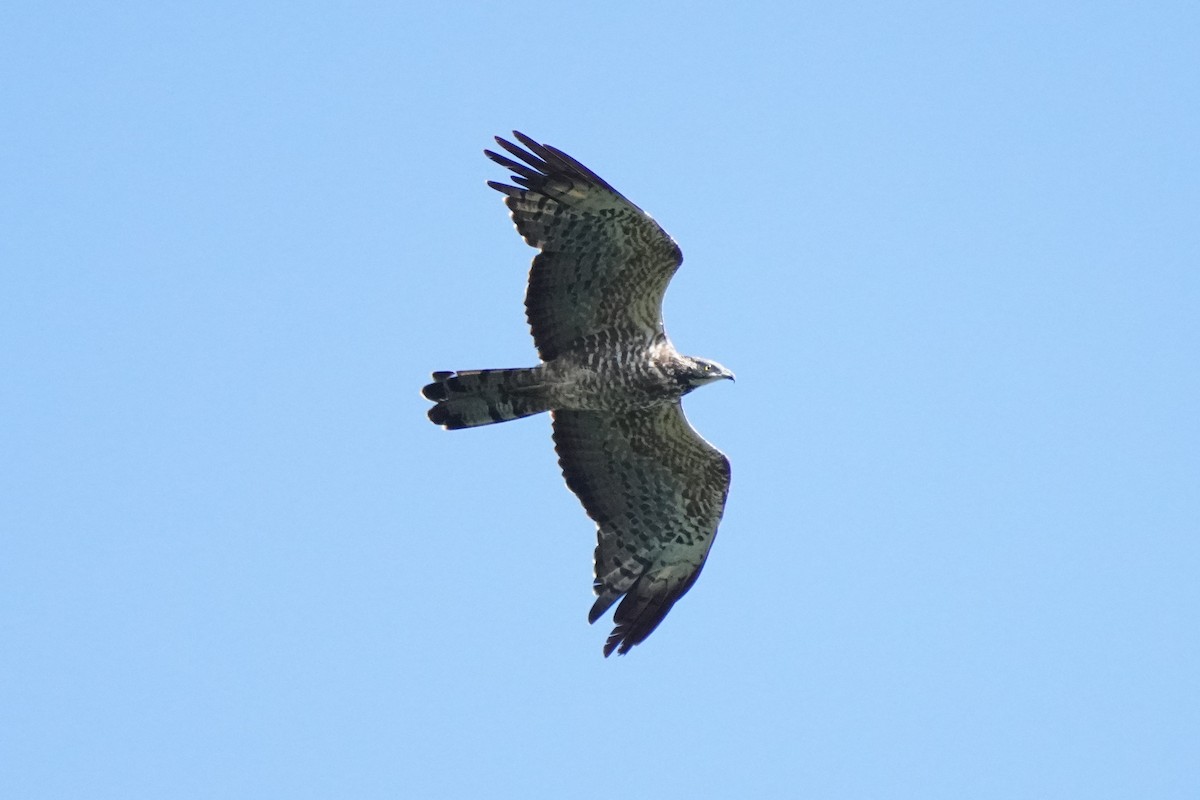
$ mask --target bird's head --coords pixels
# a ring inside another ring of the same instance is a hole
[[[734,380],[735,376],[732,372],[717,362],[701,358],[685,357],[683,368],[680,375],[681,381],[689,391],[703,385],[719,380],[725,379]]]

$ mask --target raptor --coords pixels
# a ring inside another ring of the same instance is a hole
[[[701,574],[723,514],[730,483],[730,461],[691,427],[682,410],[681,397],[705,384],[735,376],[715,361],[681,355],[668,339],[661,314],[665,288],[683,260],[679,247],[652,218],[587,167],[558,149],[514,131],[518,144],[496,137],[501,153],[485,149],[485,156],[511,172],[512,185],[489,180],[488,185],[503,194],[519,234],[540,252],[533,259],[525,301],[526,314],[541,363],[528,368],[434,372],[422,395],[434,403],[427,416],[446,429],[473,428],[550,411],[555,447],[566,482],[597,526],[594,571],[595,602],[588,616],[593,623],[620,599],[603,655],[624,654],[648,637]]]

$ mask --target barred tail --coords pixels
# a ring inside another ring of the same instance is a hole
[[[468,371],[442,371],[432,373],[433,382],[425,386],[422,391],[424,397],[436,403],[427,413],[431,421],[448,429],[458,429],[507,421],[546,411],[550,408],[542,399],[541,385],[537,368],[520,368]]]

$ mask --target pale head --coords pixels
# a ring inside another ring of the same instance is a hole
[[[681,360],[680,368],[676,375],[687,391],[690,391],[703,385],[723,379],[735,380],[735,376],[732,372],[717,362],[707,359],[683,356]]]

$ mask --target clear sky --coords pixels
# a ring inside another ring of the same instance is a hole
[[[608,797],[1015,798],[1198,798],[1200,788],[1200,7],[1195,2],[699,4],[697,3],[6,3],[0,11],[0,704],[0,795],[10,798],[593,798]],[[530,256],[485,180],[506,178],[480,151],[513,127],[570,152],[647,210],[678,240],[687,258],[665,300],[668,329],[681,351],[722,361],[739,376],[686,398],[692,424],[732,458],[734,486],[705,574],[646,643],[621,659],[600,657],[610,620],[589,627],[593,527],[559,476],[546,417],[451,433],[429,424],[419,389],[431,370],[530,365],[535,359],[521,304]]]

